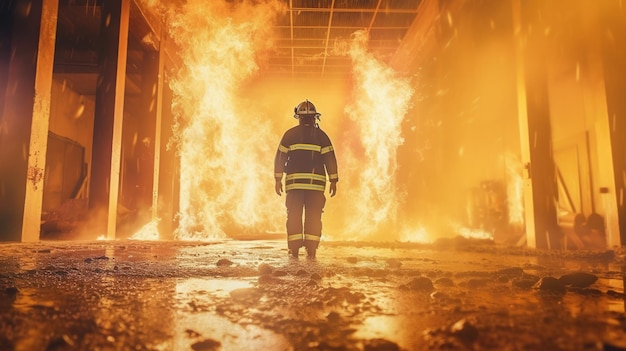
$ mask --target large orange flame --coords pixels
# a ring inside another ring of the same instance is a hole
[[[272,175],[273,158],[282,130],[294,121],[286,113],[302,99],[309,98],[333,121],[328,125],[324,116],[322,127],[329,131],[337,150],[341,177],[338,199],[329,202],[324,219],[324,238],[339,239],[379,239],[382,231],[386,240],[398,240],[400,234],[389,236],[383,231],[395,228],[403,191],[396,182],[397,148],[403,143],[401,124],[409,108],[413,90],[408,80],[400,77],[367,49],[368,38],[365,31],[356,32],[351,40],[334,53],[350,57],[353,64],[352,92],[342,84],[299,85],[296,92],[293,87],[275,82],[263,81],[264,89],[249,89],[260,68],[258,63],[272,44],[270,31],[276,14],[285,9],[281,1],[239,2],[188,0],[180,9],[169,10],[168,17],[170,35],[178,42],[183,65],[170,84],[175,97],[174,108],[179,117],[174,128],[181,160],[181,178],[179,226],[175,236],[180,239],[206,239],[225,238],[244,231],[284,231],[284,201],[273,193]],[[149,224],[142,232],[153,234],[154,225]],[[144,0],[148,6],[159,6],[155,3]],[[346,127],[339,134],[338,126]],[[285,105],[286,98],[294,98]]]
[[[357,31],[353,35],[347,51],[353,63],[354,87],[352,100],[346,107],[346,113],[353,123],[358,140],[357,147],[349,140],[340,151],[347,154],[349,162],[346,168],[347,179],[353,183],[349,185],[353,201],[347,212],[351,220],[346,230],[357,235],[361,239],[370,237],[384,229],[393,229],[397,218],[401,190],[396,181],[396,173],[398,165],[397,148],[402,145],[401,124],[409,109],[413,90],[408,79],[398,76],[395,71],[386,65],[367,50],[368,35],[366,31]],[[398,239],[396,237],[385,235],[385,239]]]
[[[175,96],[175,104],[183,120],[177,133],[181,160],[180,225],[175,237],[182,239],[201,239],[225,237],[228,229],[250,228],[277,213],[262,204],[270,202],[271,193],[260,188],[265,184],[261,180],[265,175],[272,173],[260,161],[273,152],[274,145],[267,142],[271,138],[269,128],[264,123],[254,99],[247,99],[239,95],[239,87],[259,69],[255,58],[271,45],[268,29],[281,4],[277,1],[267,2],[252,7],[247,1],[234,5],[219,1],[190,0],[186,2],[181,11],[174,16],[172,22],[172,36],[180,45],[184,65],[171,85]]]

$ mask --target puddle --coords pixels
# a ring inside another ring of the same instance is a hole
[[[208,294],[219,297],[228,297],[233,290],[252,287],[252,280],[207,279],[194,278],[190,278],[177,283],[175,290],[178,295],[183,295],[180,297],[189,297],[200,294]]]
[[[50,300],[38,295],[38,290],[30,288],[23,288],[19,290],[19,294],[16,294],[12,306],[15,309],[22,312],[28,312],[34,308],[47,308],[54,309],[56,305],[54,301]]]
[[[173,338],[160,345],[154,345],[155,350],[187,350],[192,349],[194,344],[205,342],[219,342],[221,347],[214,350],[271,350],[275,351],[292,350],[290,343],[281,335],[254,325],[238,323],[234,323],[225,318],[211,313],[206,312],[192,314],[178,313],[174,318]]]

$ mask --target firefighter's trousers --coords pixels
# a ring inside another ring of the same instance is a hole
[[[319,244],[322,230],[322,223],[321,218],[326,199],[323,191],[294,189],[287,192],[286,196],[287,218],[286,226],[288,239],[288,249],[297,249],[304,246],[308,249],[317,249]],[[303,211],[304,213],[304,224],[303,221]]]

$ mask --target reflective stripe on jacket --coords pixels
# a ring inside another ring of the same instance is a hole
[[[297,189],[320,191],[324,192],[328,173],[328,179],[332,182],[338,181],[337,162],[332,144],[326,133],[314,125],[301,124],[286,131],[281,140],[276,153],[274,170],[276,180],[281,180],[284,172],[286,173],[285,184],[286,191]]]

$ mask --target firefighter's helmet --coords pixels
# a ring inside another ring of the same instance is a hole
[[[318,113],[313,103],[311,102],[307,99],[299,104],[294,108],[294,118],[298,119],[302,117],[313,117],[319,120],[322,113]]]

